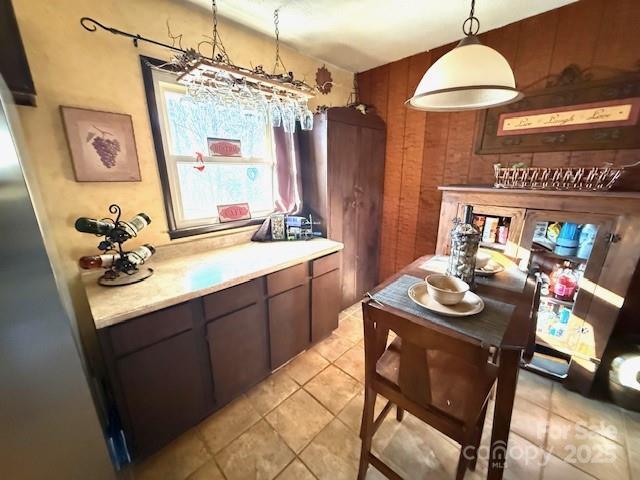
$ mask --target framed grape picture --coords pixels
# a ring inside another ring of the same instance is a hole
[[[61,111],[76,180],[80,182],[125,182],[140,181],[141,179],[131,116],[127,114],[115,113],[65,106],[60,106]]]

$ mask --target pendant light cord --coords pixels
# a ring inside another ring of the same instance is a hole
[[[467,36],[474,36],[479,32],[480,28],[480,24],[479,20],[475,15],[475,0],[471,0],[471,7],[469,17],[464,21],[462,25],[462,29],[463,33]]]

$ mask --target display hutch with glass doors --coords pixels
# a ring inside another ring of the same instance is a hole
[[[497,255],[503,254],[515,260],[521,269],[539,271],[542,284],[540,305],[537,314],[536,349],[533,360],[526,366],[563,381],[568,387],[589,394],[596,374],[620,312],[623,308],[640,255],[640,192],[589,192],[509,190],[475,186],[441,186],[442,197],[436,254],[447,255],[449,246],[448,234],[454,218],[460,218],[464,205],[473,205],[474,221],[482,232],[481,248]]]

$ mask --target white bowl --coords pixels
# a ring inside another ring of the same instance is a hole
[[[426,277],[427,291],[430,296],[437,302],[443,305],[454,305],[460,303],[469,289],[469,285],[465,282],[455,277],[441,274],[433,274]]]
[[[478,251],[476,255],[476,269],[482,269],[486,267],[486,266],[492,258],[492,255],[486,252],[482,251]]]

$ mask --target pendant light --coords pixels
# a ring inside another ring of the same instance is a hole
[[[516,89],[514,74],[506,59],[497,51],[482,44],[476,35],[480,28],[480,21],[474,16],[475,0],[471,0],[470,16],[463,22],[462,29],[466,36],[455,48],[436,61],[425,73],[416,90],[414,96],[405,102],[407,106],[419,110],[449,112],[489,108],[510,103],[522,98],[523,94]]]

